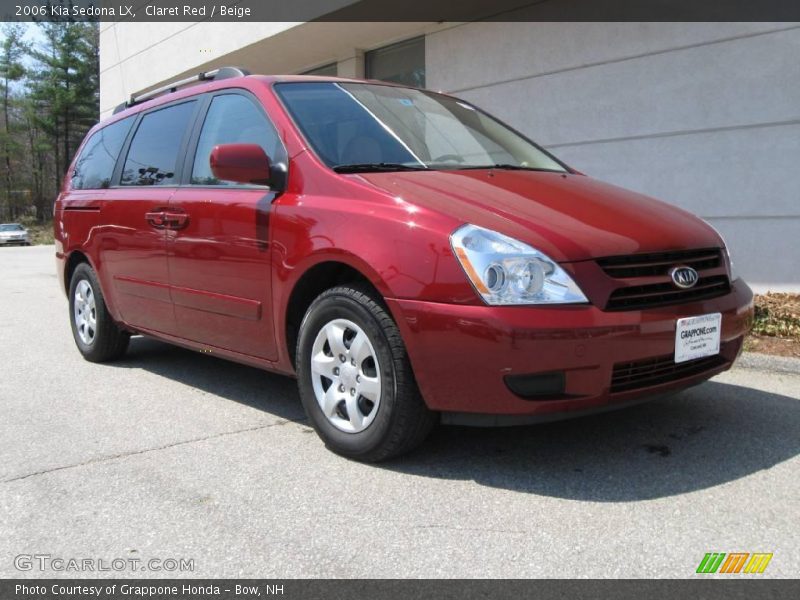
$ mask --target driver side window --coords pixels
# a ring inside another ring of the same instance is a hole
[[[215,145],[234,143],[251,143],[260,145],[272,162],[283,160],[283,148],[277,133],[274,128],[254,102],[240,94],[226,94],[214,97],[206,115],[197,147],[191,177],[191,184],[200,185],[231,185],[232,182],[217,179],[212,173],[209,162],[209,157]]]

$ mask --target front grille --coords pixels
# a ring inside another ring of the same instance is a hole
[[[611,293],[605,309],[612,311],[645,309],[708,299],[723,295],[731,291],[727,276],[723,275],[701,277],[693,287],[688,289],[678,289],[670,282],[619,288]]]
[[[675,364],[673,354],[656,358],[632,362],[618,363],[614,365],[610,391],[614,393],[628,391],[675,381],[697,375],[724,365],[727,361],[722,355],[716,355]]]
[[[721,249],[699,249],[701,250],[675,251],[610,257],[598,259],[597,262],[608,275],[614,278],[627,278],[666,275],[672,267],[679,265],[690,266],[698,272],[719,267],[722,263]]]
[[[724,272],[725,265],[721,250],[717,248],[638,254],[600,258],[596,261],[606,275],[619,282],[607,298],[605,309],[611,311],[640,310],[709,299],[727,294],[730,290],[730,284]],[[688,266],[694,268],[700,276],[697,283],[690,289],[682,289],[675,286],[669,274],[670,269],[678,266]],[[643,282],[637,285],[636,278],[649,278],[648,283]]]

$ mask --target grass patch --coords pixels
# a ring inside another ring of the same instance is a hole
[[[26,219],[24,218],[19,221],[29,231],[30,241],[31,245],[48,245],[54,243],[53,228],[53,221],[48,221],[42,224],[33,219]]]
[[[795,339],[800,339],[800,294],[778,293],[769,293],[755,296],[755,314],[752,332],[757,335]]]
[[[780,293],[769,293],[755,295],[755,310],[753,326],[750,334],[745,341],[745,350],[783,356],[800,357],[800,294]]]

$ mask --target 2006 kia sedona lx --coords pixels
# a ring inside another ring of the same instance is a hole
[[[584,176],[472,104],[450,96],[386,83],[305,76],[254,76],[226,67],[130,100],[85,137],[54,206],[58,273],[69,299],[69,316],[77,348],[89,361],[108,361],[124,354],[131,334],[142,334],[297,378],[301,400],[314,428],[332,451],[373,462],[402,453],[420,443],[435,423],[506,424],[547,420],[625,406],[639,399],[686,388],[729,368],[739,353],[752,315],[752,293],[734,271],[723,239],[711,226],[683,210]]]

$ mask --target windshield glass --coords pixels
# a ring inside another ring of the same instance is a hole
[[[497,167],[565,172],[564,167],[536,146],[486,114],[466,103],[447,96],[408,88],[374,84],[326,82],[293,82],[276,84],[275,88],[295,122],[317,154],[327,165],[341,172],[356,172],[360,170],[460,169]]]
[[[23,230],[22,226],[18,224],[3,224],[1,225],[0,226],[0,231],[6,232],[11,231],[19,231]]]

